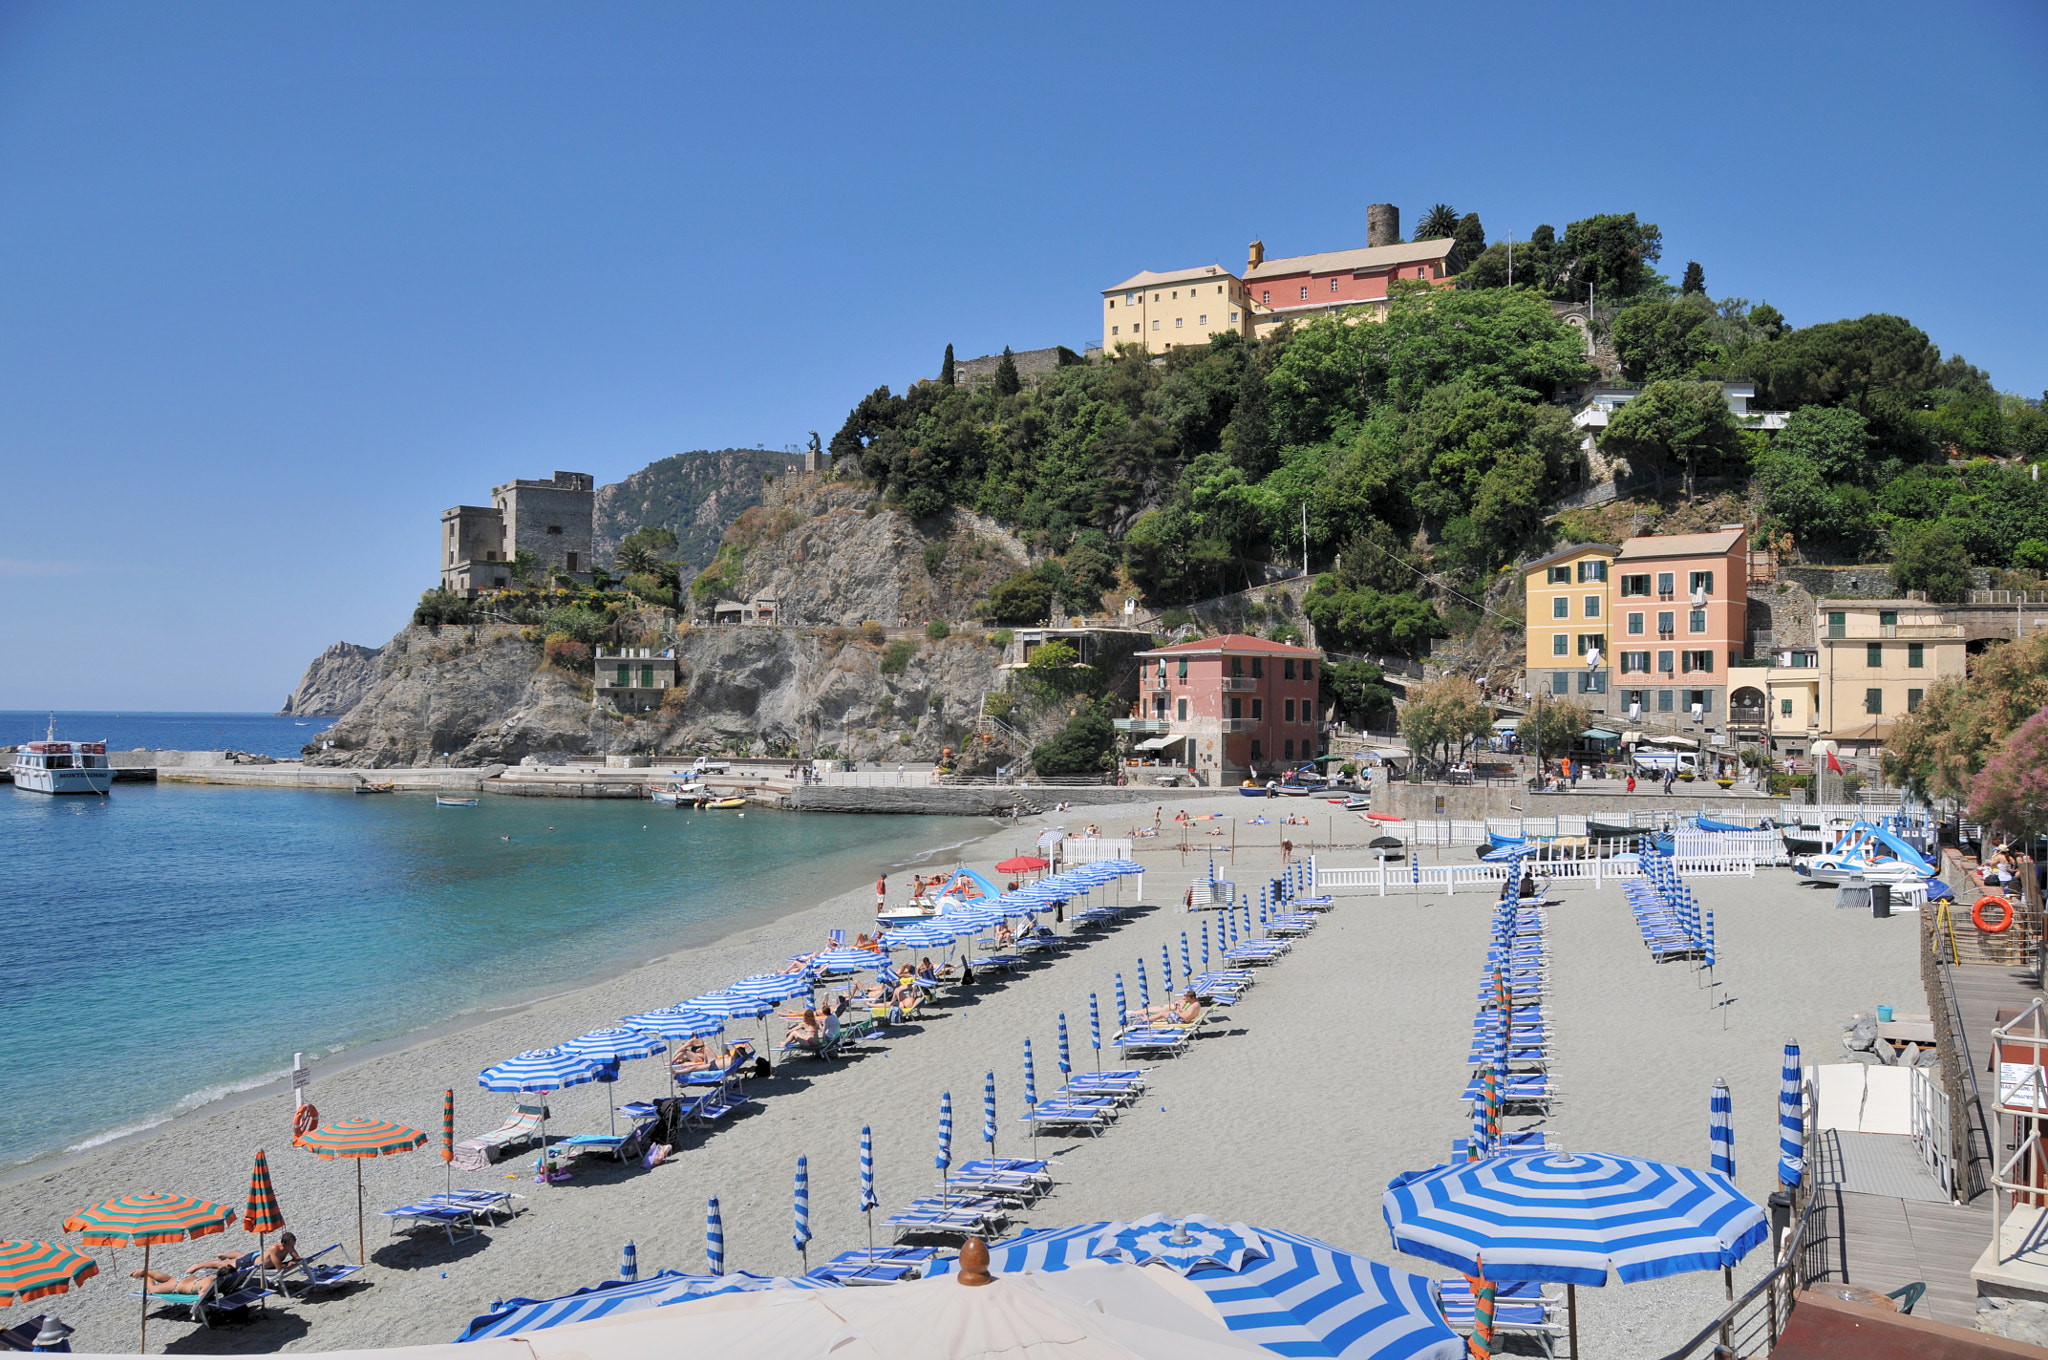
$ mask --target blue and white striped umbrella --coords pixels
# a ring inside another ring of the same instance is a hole
[[[1173,989],[1173,974],[1171,966],[1171,958],[1168,943],[1161,941],[1161,975],[1162,991],[1170,997]]]
[[[1119,1029],[1127,1028],[1128,1024],[1126,1001],[1122,975],[1119,973],[1114,976],[1117,1022]]]
[[[1628,1283],[1732,1265],[1766,1238],[1765,1213],[1718,1173],[1608,1154],[1505,1153],[1472,1162],[1396,1176],[1383,1196],[1383,1212],[1396,1249],[1471,1274],[1480,1274],[1478,1256],[1484,1255],[1486,1278],[1504,1281],[1539,1280],[1595,1286],[1605,1284],[1610,1268]]]
[[[507,1299],[471,1322],[458,1341],[473,1341],[522,1335],[571,1323],[624,1314],[714,1295],[770,1289],[818,1289],[843,1287],[834,1282],[808,1277],[763,1277],[740,1272],[718,1275],[662,1271],[638,1282],[608,1281],[560,1297],[542,1300],[523,1298]]]
[[[1473,1101],[1473,1113],[1472,1130],[1468,1140],[1467,1161],[1475,1161],[1489,1154],[1491,1149],[1488,1137],[1488,1108],[1484,1099]]]
[[[1037,1103],[1035,1084],[1035,1068],[1030,1037],[1025,1037],[1024,1042],[1024,1098],[1028,1111],[1034,1109]]]
[[[602,1064],[591,1058],[564,1052],[560,1047],[523,1052],[480,1073],[479,1086],[488,1090],[507,1092],[540,1092],[556,1090],[593,1081]]]
[[[860,1210],[865,1212],[878,1206],[879,1202],[875,1191],[872,1136],[870,1127],[864,1126],[862,1130],[860,1160]]]
[[[800,1252],[805,1251],[812,1236],[810,1225],[810,1199],[807,1157],[799,1155],[796,1165],[793,1196],[793,1243]]]
[[[712,1197],[708,1200],[706,1223],[706,1241],[707,1271],[712,1275],[724,1275],[724,1238],[718,1198]]]
[[[619,1278],[624,1281],[638,1281],[637,1249],[634,1242],[629,1239],[623,1246]]]
[[[1205,973],[1209,971],[1211,966],[1211,959],[1209,923],[1206,917],[1200,924],[1202,968]]]
[[[626,1017],[621,1023],[630,1028],[657,1035],[667,1040],[673,1040],[715,1036],[723,1032],[724,1024],[720,1018],[685,1006],[677,1006]]]
[[[950,1168],[953,1121],[951,1096],[948,1090],[942,1094],[939,1120],[937,1153],[935,1159],[935,1168],[945,1174]]]
[[[991,1070],[986,1073],[984,1092],[984,1122],[983,1137],[993,1155],[997,1131],[997,1117],[994,1072]]]
[[[1102,1046],[1098,999],[1096,993],[1090,993],[1089,1012],[1091,1043],[1097,1055],[1098,1068],[1100,1064],[1100,1051]]]
[[[708,1015],[725,1018],[743,1017],[760,1018],[775,1010],[776,1002],[737,994],[730,991],[719,991],[700,995],[683,1004],[688,1008]]]
[[[1150,1005],[1147,972],[1143,958],[1138,958],[1136,971],[1138,992],[1141,1010],[1148,1009]]]
[[[1158,1262],[1184,1276],[1204,1265],[1232,1272],[1240,1271],[1248,1258],[1262,1258],[1270,1255],[1260,1234],[1243,1223],[1224,1224],[1198,1213],[1175,1219],[1160,1214],[1118,1224],[1098,1237],[1088,1249],[1093,1256],[1140,1265]]]
[[[1796,1041],[1789,1041],[1784,1045],[1779,1099],[1780,1155],[1778,1163],[1778,1178],[1786,1187],[1797,1187],[1803,1178],[1804,1158],[1803,1092],[1800,1048]]]
[[[562,1052],[593,1059],[602,1064],[653,1056],[666,1052],[666,1043],[660,1036],[632,1028],[610,1027],[589,1032],[559,1045]]]
[[[1285,1356],[1337,1357],[1341,1360],[1463,1360],[1466,1344],[1445,1326],[1424,1277],[1394,1270],[1316,1239],[1259,1226],[1255,1230],[1270,1255],[1247,1258],[1237,1272],[1204,1265],[1186,1275],[1187,1284],[1200,1288],[1237,1338]],[[1128,1225],[1109,1221],[1031,1232],[990,1247],[991,1270],[998,1274],[1067,1269],[1089,1259],[1092,1245]],[[928,1268],[933,1276],[957,1272],[958,1260],[946,1259]]]
[[[780,1002],[800,995],[807,996],[815,989],[815,981],[809,973],[771,973],[751,976],[733,983],[727,990],[732,995],[761,1002]]]
[[[812,960],[813,970],[819,973],[836,975],[891,967],[891,961],[885,952],[874,950],[851,948],[839,948],[824,952]]]
[[[1063,1012],[1058,1015],[1057,1039],[1058,1043],[1058,1065],[1063,1077],[1070,1076],[1072,1071],[1067,1023]]]
[[[1710,1094],[1710,1169],[1732,1180],[1735,1174],[1732,1122],[1732,1101],[1729,1088],[1725,1080],[1716,1080]]]
[[[1182,970],[1183,982],[1191,980],[1193,976],[1193,971],[1190,944],[1187,931],[1183,930],[1180,935]]]
[[[942,923],[940,917],[887,931],[882,935],[883,942],[892,947],[941,948],[951,946],[960,934],[973,932],[955,930]]]
[[[1703,941],[1705,968],[1712,969],[1716,964],[1716,955],[1714,917],[1712,910],[1708,909],[1704,912]]]

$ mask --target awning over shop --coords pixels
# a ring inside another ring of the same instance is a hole
[[[1583,738],[1595,740],[1610,741],[1619,739],[1620,734],[1600,728],[1585,729],[1581,734]]]
[[[1171,745],[1178,744],[1186,740],[1185,734],[1163,736],[1149,739],[1135,744],[1133,749],[1139,751],[1161,750]]]

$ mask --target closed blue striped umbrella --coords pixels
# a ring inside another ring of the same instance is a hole
[[[1731,1267],[1768,1235],[1764,1212],[1717,1172],[1608,1154],[1502,1153],[1479,1161],[1396,1176],[1383,1196],[1383,1213],[1396,1249],[1471,1274],[1481,1273],[1478,1257],[1484,1253],[1486,1277],[1503,1281],[1538,1280],[1597,1286],[1605,1283],[1610,1269],[1629,1284],[1691,1271]]]
[[[993,1156],[997,1130],[995,1083],[994,1072],[991,1070],[986,1073],[984,1091],[984,1121],[983,1138],[989,1147],[990,1155]]]
[[[1487,1135],[1488,1109],[1484,1099],[1473,1101],[1473,1114],[1472,1129],[1467,1144],[1467,1161],[1475,1161],[1488,1154],[1491,1149]]]
[[[1182,976],[1184,982],[1192,979],[1193,973],[1190,944],[1187,932],[1183,930],[1180,934],[1180,949],[1182,965]]]
[[[1201,923],[1200,931],[1201,939],[1201,954],[1203,969],[1205,973],[1210,970],[1211,962],[1209,923],[1206,917]]]
[[[1253,1227],[1264,1254],[1246,1253],[1237,1271],[1200,1261],[1185,1276],[1186,1285],[1200,1289],[1236,1338],[1284,1356],[1321,1356],[1352,1360],[1464,1360],[1464,1342],[1448,1329],[1431,1298],[1429,1280],[1343,1251],[1320,1240],[1269,1228]],[[1133,1225],[1106,1221],[1031,1232],[990,1247],[990,1269],[1000,1274],[1066,1269],[1091,1259],[1091,1252]],[[929,1268],[934,1276],[958,1272],[958,1260],[946,1259]]]
[[[1732,1122],[1732,1102],[1729,1088],[1725,1080],[1716,1080],[1710,1094],[1710,1169],[1732,1180],[1735,1174]]]
[[[723,1275],[725,1270],[724,1251],[724,1239],[718,1198],[712,1196],[708,1201],[706,1223],[706,1249],[708,1274]]]
[[[1149,987],[1145,962],[1142,957],[1137,960],[1136,972],[1138,992],[1141,1010],[1149,1009]]]
[[[1058,1065],[1063,1077],[1070,1076],[1072,1071],[1068,1030],[1064,1012],[1058,1014]]]
[[[1102,1047],[1098,1000],[1096,994],[1090,993],[1089,1010],[1091,1043],[1096,1055],[1099,1070],[1101,1060],[1100,1056]]]
[[[793,1196],[793,1242],[803,1256],[807,1270],[807,1245],[812,1236],[810,1227],[809,1182],[806,1156],[799,1155],[796,1165]]]
[[[1804,1143],[1802,1075],[1800,1047],[1795,1040],[1784,1045],[1779,1099],[1780,1155],[1778,1163],[1778,1178],[1786,1187],[1797,1187],[1803,1179]]]
[[[876,1208],[879,1202],[875,1191],[872,1136],[870,1127],[864,1126],[862,1130],[860,1160],[860,1207],[863,1212]]]
[[[950,1168],[953,1119],[950,1091],[942,1093],[938,1133],[938,1143],[934,1166],[944,1174]]]
[[[1713,913],[1710,909],[1704,912],[1703,942],[1705,967],[1711,970],[1716,964],[1716,954],[1714,920]]]
[[[1169,947],[1166,942],[1161,942],[1161,974],[1162,990],[1170,995],[1173,988],[1173,975]]]
[[[619,1278],[626,1281],[638,1281],[637,1249],[634,1242],[629,1239],[623,1247]]]
[[[1025,1037],[1024,1042],[1024,1098],[1028,1110],[1034,1109],[1037,1102],[1035,1087],[1035,1068],[1030,1037]]]
[[[1128,1026],[1126,1000],[1122,975],[1119,973],[1114,976],[1117,1021],[1119,1030]]]

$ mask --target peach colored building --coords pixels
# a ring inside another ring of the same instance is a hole
[[[1632,705],[1669,723],[1697,722],[1705,728],[1724,729],[1734,717],[1747,725],[1763,725],[1764,713],[1730,715],[1728,699],[1732,683],[1763,695],[1760,685],[1741,683],[1747,623],[1748,555],[1746,532],[1741,526],[1725,526],[1717,532],[1639,537],[1626,540],[1611,566],[1612,614],[1610,634],[1619,712],[1627,716]]]
[[[1133,718],[1119,725],[1141,737],[1136,748],[1181,762],[1212,786],[1234,784],[1255,774],[1263,779],[1319,754],[1318,692],[1322,653],[1246,635],[1226,635],[1135,653],[1140,666],[1139,699]]]
[[[1103,350],[1112,356],[1121,344],[1142,343],[1151,354],[1175,348],[1208,344],[1212,335],[1231,331],[1249,338],[1252,332],[1242,281],[1217,264],[1198,268],[1164,272],[1144,271],[1102,292]]]
[[[1398,281],[1434,283],[1451,277],[1450,256],[1455,244],[1450,238],[1372,247],[1266,260],[1263,242],[1253,241],[1243,286],[1253,308],[1253,333],[1261,335],[1289,320],[1302,321],[1356,307],[1368,307],[1371,319],[1384,320],[1391,285]]]

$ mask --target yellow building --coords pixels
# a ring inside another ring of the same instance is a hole
[[[1577,544],[1558,550],[1523,567],[1526,616],[1526,684],[1531,693],[1562,697],[1569,694],[1595,712],[1608,712],[1612,663],[1609,643],[1612,608],[1610,571],[1620,549],[1612,544]]]
[[[1875,750],[1900,718],[1918,709],[1926,693],[1937,680],[1964,676],[1968,647],[1964,626],[1947,606],[1911,600],[1823,599],[1816,601],[1816,636],[1811,643],[1779,648],[1768,673],[1771,738],[1780,755],[1801,756],[1812,740],[1824,738],[1839,742],[1847,754]]]
[[[1103,352],[1113,355],[1120,344],[1143,343],[1151,354],[1192,345],[1206,345],[1215,333],[1234,332],[1250,339],[1252,327],[1243,281],[1217,264],[1198,268],[1164,272],[1144,271],[1103,292]]]

